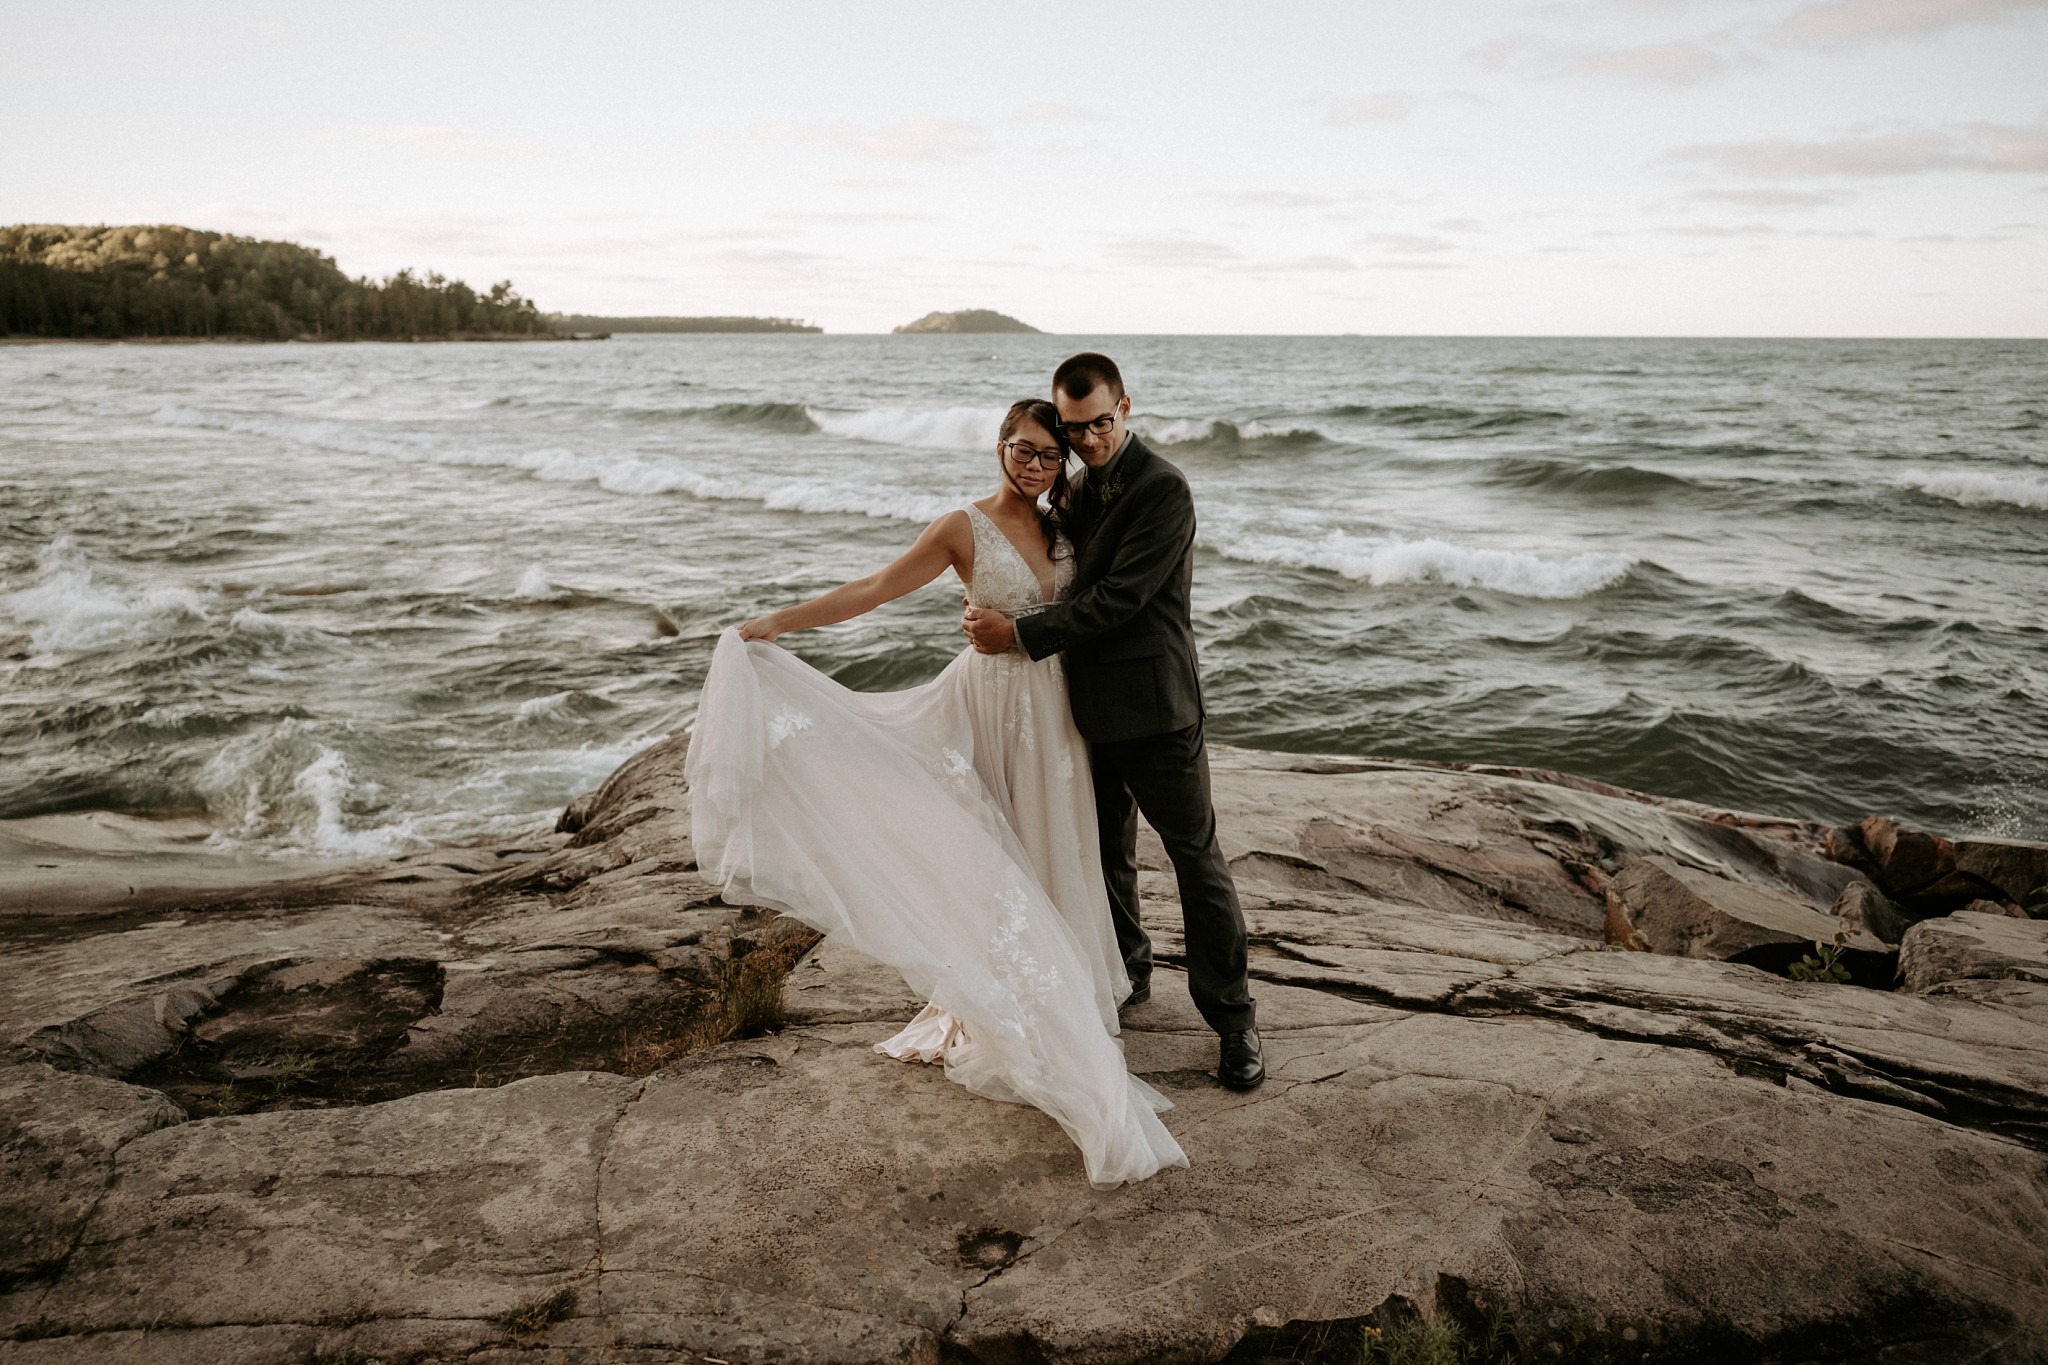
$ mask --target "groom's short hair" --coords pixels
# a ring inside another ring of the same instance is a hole
[[[1064,392],[1070,399],[1079,400],[1085,398],[1099,387],[1108,386],[1113,400],[1122,399],[1125,391],[1120,372],[1114,361],[1104,355],[1090,352],[1071,356],[1060,364],[1053,377],[1054,393]]]

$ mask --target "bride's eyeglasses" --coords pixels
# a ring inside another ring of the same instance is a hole
[[[1034,464],[1039,464],[1049,469],[1057,470],[1065,463],[1065,453],[1058,450],[1041,450],[1020,441],[999,442],[999,447],[1008,460],[1021,468],[1027,468]]]

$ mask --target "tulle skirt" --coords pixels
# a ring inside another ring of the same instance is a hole
[[[699,868],[733,901],[774,907],[897,969],[931,1004],[890,1051],[941,1060],[950,1079],[987,1098],[1032,1104],[1055,1119],[1080,1149],[1090,1182],[1105,1189],[1187,1160],[1157,1115],[1169,1102],[1126,1071],[1114,1006],[1128,989],[1103,900],[1084,745],[1073,728],[1057,661],[964,652],[930,685],[882,695],[848,691],[773,644],[743,641],[730,629],[717,642],[686,764]]]

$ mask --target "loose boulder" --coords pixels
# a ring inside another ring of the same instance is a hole
[[[1936,834],[1908,829],[1889,817],[1871,815],[1856,825],[1828,829],[1823,841],[1827,856],[1868,876],[1910,921],[1953,913],[1982,898],[2017,906],[2048,880],[2048,845],[1981,839],[1957,841]]]
[[[2023,905],[2037,892],[2048,888],[2048,843],[2021,841],[1998,841],[1983,839],[1958,839],[1955,844],[1956,870],[1996,887],[2007,900]]]
[[[1966,912],[1920,922],[1909,929],[1900,948],[1899,971],[1901,989],[1921,992],[1945,983],[1975,980],[2005,980],[2048,984],[2048,922],[1996,914]]]
[[[1833,913],[1853,936],[1858,930],[1867,932],[1886,944],[1896,946],[1914,922],[1868,881],[1857,880],[1845,886],[1833,906]]]
[[[1861,923],[1852,924],[1774,890],[1728,879],[1660,856],[1636,859],[1608,884],[1610,940],[1635,943],[1636,935],[1650,951],[1675,956],[1742,962],[1779,971],[1811,950],[1815,943],[1831,943],[1837,931],[1849,932],[1847,961],[1858,978],[1890,979],[1890,947]]]

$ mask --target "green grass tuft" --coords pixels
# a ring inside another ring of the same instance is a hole
[[[1358,1359],[1359,1365],[1517,1365],[1522,1360],[1503,1319],[1490,1313],[1483,1327],[1473,1329],[1446,1315],[1427,1322],[1411,1317],[1396,1317],[1383,1328],[1366,1327]]]

